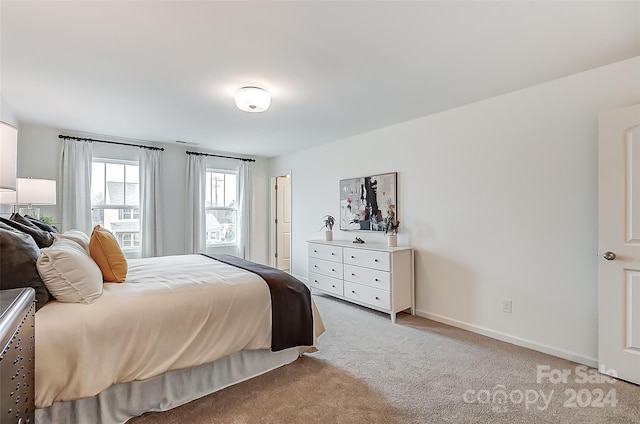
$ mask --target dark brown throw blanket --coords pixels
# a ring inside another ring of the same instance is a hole
[[[278,269],[248,261],[231,255],[221,254],[214,255],[202,254],[213,259],[258,274],[267,284],[271,293],[272,311],[272,337],[271,350],[275,352],[296,346],[309,346],[313,344],[313,321],[310,292],[307,286],[292,276]]]

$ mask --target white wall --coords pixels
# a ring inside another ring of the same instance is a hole
[[[13,111],[6,102],[3,96],[0,93],[0,121],[7,123],[17,128],[18,128],[19,124],[18,120]]]
[[[416,247],[416,307],[421,315],[591,365],[597,360],[597,112],[640,102],[640,57],[426,117],[273,159],[270,165],[271,176],[283,169],[292,170],[292,273],[304,279],[307,275],[306,240],[323,237],[319,230],[323,214],[339,215],[339,179],[398,171],[399,244]],[[384,235],[334,231],[334,237],[351,240],[358,235],[367,242],[384,241]],[[513,314],[501,313],[501,299],[513,300]]]
[[[163,229],[163,255],[181,254],[185,253],[185,212],[186,156],[184,147],[165,144],[156,144],[166,149],[161,155],[162,179]],[[22,123],[18,135],[18,176],[51,179],[58,179],[61,142],[57,135],[62,132],[55,128],[32,125]],[[257,159],[254,169],[254,199],[256,211],[268,210],[269,201],[264,192],[268,192],[267,159]],[[268,234],[265,228],[267,223],[259,213],[253,213],[255,233],[252,249],[252,259],[257,262],[266,263],[267,259]],[[94,143],[94,156],[108,158],[128,160],[138,160],[139,148],[98,143]],[[40,211],[47,216],[59,218],[59,208],[55,206],[42,206]],[[229,160],[209,158],[213,167],[217,160],[228,166]]]

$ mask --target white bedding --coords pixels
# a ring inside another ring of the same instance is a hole
[[[59,400],[73,400],[95,395],[115,383],[149,379],[170,370],[186,368],[210,362],[242,350],[269,349],[271,338],[271,309],[269,289],[265,282],[257,275],[200,255],[182,255],[130,260],[126,283],[105,283],[103,296],[93,304],[49,302],[36,313],[35,408],[44,408]],[[325,330],[312,301],[316,337]]]

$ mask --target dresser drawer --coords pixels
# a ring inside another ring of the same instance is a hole
[[[336,262],[342,262],[342,247],[337,246],[333,246],[321,244],[310,243],[308,246],[309,253],[309,257],[321,259]]]
[[[339,279],[311,272],[309,272],[308,282],[309,286],[317,288],[332,293],[342,296],[343,294],[343,281]]]
[[[385,309],[390,309],[390,292],[346,281],[344,283],[344,297],[355,300]]]
[[[315,273],[341,279],[343,278],[343,264],[315,258],[309,258],[309,271]]]
[[[386,271],[390,271],[390,254],[387,252],[360,249],[344,248],[343,257],[344,255],[344,263],[347,264],[381,270]]]
[[[374,269],[344,264],[344,280],[372,287],[384,290],[390,290],[390,273],[386,271],[382,271]]]

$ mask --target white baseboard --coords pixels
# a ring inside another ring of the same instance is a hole
[[[416,315],[442,323],[466,330],[519,346],[527,348],[558,357],[585,365],[594,368],[598,368],[598,359],[557,348],[532,341],[508,334],[486,328],[450,318],[416,309]]]
[[[416,315],[425,318],[492,338],[519,346],[534,350],[571,361],[594,368],[598,369],[598,360],[595,358],[557,348],[501,332],[490,329],[443,316],[416,309],[415,311]],[[308,285],[307,278],[295,275],[293,276]]]

